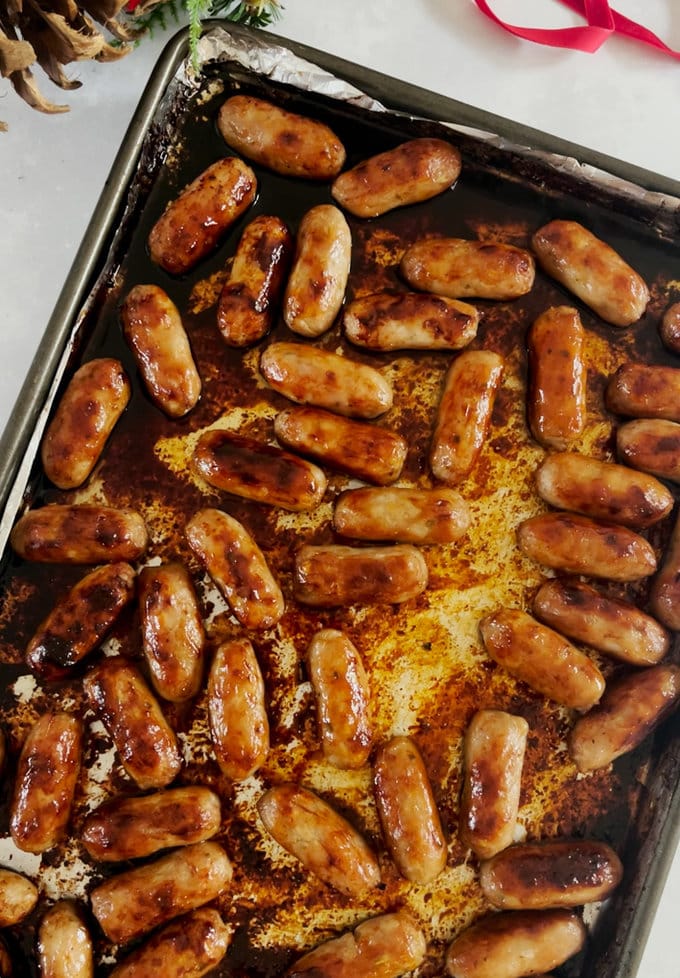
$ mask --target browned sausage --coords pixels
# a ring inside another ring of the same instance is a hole
[[[459,493],[449,488],[420,489],[404,487],[366,488],[347,490],[339,496],[333,514],[334,530],[343,536],[357,539],[421,544],[454,542],[466,533],[470,525],[471,517],[468,505]]]
[[[534,321],[528,335],[529,385],[527,396],[527,409],[529,425],[534,438],[546,448],[565,449],[584,432],[587,414],[586,392],[587,370],[583,353],[585,334],[578,311],[568,306],[550,307]]]
[[[294,592],[296,599],[302,603],[315,606],[339,606],[357,604],[376,604],[399,603],[409,600],[424,591],[428,582],[427,564],[419,550],[408,544],[380,547],[355,548],[338,545],[305,545],[298,550],[295,557]]]
[[[39,925],[37,952],[41,978],[94,978],[94,949],[93,942],[81,913],[73,901],[64,899],[57,902],[45,913]]]
[[[10,535],[10,543],[15,552],[26,560],[50,563],[84,564],[119,561],[133,561],[142,555],[148,546],[148,533],[142,516],[134,510],[83,504],[52,504],[26,512],[16,523]]]
[[[680,302],[675,302],[666,309],[662,318],[659,329],[661,338],[668,349],[675,353],[680,353]]]
[[[677,422],[656,418],[632,420],[617,427],[616,440],[618,456],[627,465],[675,483],[680,483],[680,426]]]
[[[529,293],[533,285],[535,273],[534,257],[526,249],[494,241],[467,240],[458,238],[427,238],[416,242],[406,249],[400,264],[401,274],[412,287],[451,298],[472,298],[510,300]]]
[[[627,363],[619,367],[609,382],[606,389],[606,405],[612,412],[623,415],[642,418],[657,418],[680,422],[680,368],[665,366],[634,363]]]
[[[251,642],[244,637],[222,642],[216,649],[210,668],[207,693],[209,722],[213,748],[220,770],[232,780],[243,780],[251,776],[263,764],[269,750],[269,724],[266,709],[264,680]]]
[[[215,909],[201,908],[185,915],[170,923],[154,934],[140,947],[135,950],[113,969],[109,978],[158,978],[160,973],[165,978],[201,978],[213,970],[225,956],[231,940],[231,932]]]
[[[675,631],[680,631],[680,519],[676,517],[675,523],[665,550],[659,573],[652,579],[649,597],[649,604],[652,614],[667,627]]]
[[[444,296],[410,292],[404,293],[379,292],[356,298],[347,305],[343,313],[343,328],[348,340],[354,344],[374,351],[411,350],[459,350],[475,338],[481,314],[474,306]]]
[[[19,873],[6,868],[0,868],[0,927],[11,927],[19,923],[31,913],[38,901],[38,888],[32,881]]]

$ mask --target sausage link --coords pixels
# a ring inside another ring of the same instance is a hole
[[[437,413],[436,423],[430,451],[430,464],[433,475],[442,482],[449,484],[459,483],[470,474],[482,450],[489,430],[495,397],[502,380],[503,370],[503,359],[493,351],[464,351],[455,358],[447,373]]]
[[[146,389],[153,402],[170,418],[183,417],[197,404],[201,393],[201,380],[193,356],[188,337],[177,307],[164,290],[157,285],[141,284],[134,287],[127,295],[121,309],[121,318],[124,337],[133,354]]]
[[[510,300],[526,294],[532,289],[535,275],[535,263],[532,254],[526,249],[494,241],[467,240],[458,238],[427,238],[416,242],[406,249],[400,264],[400,272],[409,285],[415,288],[451,298],[475,298],[497,300]]]
[[[616,440],[618,456],[625,464],[663,479],[680,484],[680,423],[663,419],[652,418],[632,420],[621,425],[616,430]]]
[[[6,868],[0,868],[0,927],[11,927],[23,921],[34,909],[38,900],[38,888],[32,881],[19,873]]]
[[[307,650],[307,668],[315,699],[318,730],[324,757],[332,765],[341,769],[358,769],[367,763],[373,743],[369,682],[358,650],[345,634],[335,629],[320,629],[314,634]]]
[[[40,978],[94,978],[94,952],[92,939],[80,912],[72,900],[60,900],[49,909],[40,922],[37,947]]]
[[[608,383],[605,394],[606,404],[610,411],[622,415],[643,418],[656,418],[680,422],[680,368],[665,366],[634,363],[626,363],[619,367]]]
[[[186,537],[191,548],[229,605],[235,617],[246,629],[271,629],[282,617],[284,610],[283,594],[261,550],[242,524],[226,513],[216,509],[206,508],[197,512],[186,525]]]
[[[410,292],[404,293],[379,292],[356,298],[346,306],[343,315],[343,329],[348,340],[354,344],[375,351],[412,350],[460,350],[477,336],[480,313],[474,306],[444,296]]]
[[[479,710],[472,718],[465,734],[463,747],[464,777],[460,806],[459,835],[461,842],[472,850],[479,859],[486,859],[510,845],[514,838],[520,800],[522,772],[529,728],[526,719],[498,710]]]
[[[619,327],[629,326],[641,318],[649,301],[649,290],[640,275],[631,268],[615,250],[576,221],[554,220],[537,230],[532,238],[533,249],[543,270],[574,294],[606,322]]]
[[[130,382],[119,360],[111,358],[100,358],[88,362],[76,370],[65,391],[44,436],[41,446],[41,458],[46,477],[60,489],[75,489],[86,481],[101,456],[108,438],[127,405],[131,394]]]
[[[456,541],[468,531],[471,520],[468,504],[457,491],[447,488],[419,489],[404,487],[368,488],[345,490],[338,498],[333,515],[334,530],[342,536],[356,539],[420,544],[449,543]]]
[[[680,353],[680,302],[675,302],[666,309],[662,318],[659,329],[661,339],[667,348],[676,353]]]
[[[134,510],[83,504],[52,504],[26,512],[16,523],[10,535],[10,543],[15,552],[26,560],[49,563],[87,564],[100,562],[133,561],[142,555],[148,546],[148,533],[142,516]]]
[[[217,312],[217,324],[222,337],[229,346],[239,348],[253,345],[265,336],[272,328],[283,291],[293,249],[293,239],[287,227],[277,216],[261,215],[248,224],[241,237],[226,281],[219,296]]]
[[[82,756],[82,725],[78,718],[66,713],[46,713],[35,722],[24,742],[19,759],[10,812],[10,833],[16,846],[25,852],[42,853],[54,847],[65,835],[79,778]]]
[[[332,197],[345,209],[357,217],[366,218],[376,217],[395,208],[428,200],[452,186],[458,178],[461,168],[461,155],[455,147],[441,139],[424,137],[413,139],[363,161],[335,178],[331,188]]]
[[[207,691],[209,722],[213,748],[220,770],[232,780],[243,780],[251,776],[263,764],[269,750],[269,724],[266,709],[264,680],[252,645],[246,637],[220,643],[216,650],[210,668]]]
[[[383,414],[392,407],[393,399],[392,387],[377,369],[324,349],[298,343],[277,342],[270,345],[263,353],[260,360],[260,370],[270,387],[294,402],[317,406],[346,416],[371,419]]]
[[[317,337],[327,331],[333,324],[342,304],[350,271],[352,243],[350,230],[343,213],[331,204],[320,204],[310,209],[303,217],[298,228],[295,253],[283,300],[283,318],[290,331],[306,337]]]
[[[211,972],[224,958],[231,940],[231,933],[216,910],[202,907],[173,921],[154,934],[142,945],[125,958],[110,974],[110,978],[157,978],[161,973],[164,978],[201,978]]]
[[[232,225],[241,217],[254,201],[257,190],[257,180],[251,168],[237,157],[227,157],[213,163],[185,188],[177,198],[170,202],[151,230],[147,241],[151,260],[172,275],[180,275],[188,271],[214,250]]]
[[[298,785],[286,783],[272,787],[261,796],[257,804],[258,812],[266,829],[280,845],[299,860],[307,870],[335,889],[350,896],[361,897],[380,883],[380,872],[377,858],[361,834],[326,802],[309,790]]]
[[[82,682],[91,707],[98,715],[112,739],[127,774],[142,789],[164,787],[174,779],[181,767],[181,758],[176,737],[163,714],[160,706],[137,668],[121,656],[114,656],[103,660],[91,669]]]
[[[652,579],[649,597],[649,606],[653,615],[668,628],[674,631],[680,631],[680,518],[676,517],[675,523],[665,550],[659,573]]]
[[[579,770],[583,772],[606,767],[618,757],[631,751],[641,743],[680,703],[680,668],[674,665],[662,664],[633,672],[609,685],[600,705],[576,721],[569,738],[569,751]]]
[[[4,938],[0,937],[0,978],[14,978],[15,974],[14,968],[12,962],[12,958],[7,943]]]
[[[587,371],[583,354],[585,333],[578,311],[568,306],[550,307],[534,321],[528,335],[529,385],[527,396],[527,410],[529,425],[534,438],[544,447],[564,450],[584,432],[587,415],[586,391]]]
[[[404,438],[395,432],[368,422],[346,418],[320,408],[302,406],[284,410],[275,417],[274,430],[279,441],[289,448],[307,455],[328,466],[368,482],[384,485],[394,482],[400,475],[407,456],[408,446]]]
[[[303,545],[295,555],[294,592],[296,599],[304,604],[315,606],[342,606],[356,604],[378,604],[401,603],[417,596],[426,589],[428,581],[427,565],[420,551],[408,544],[380,547],[355,548],[338,545]]]
[[[232,877],[232,866],[223,848],[214,842],[208,841],[178,849],[152,862],[126,871],[107,879],[92,890],[90,895],[92,912],[107,938],[115,944],[124,944],[142,936],[158,926],[188,911],[196,909],[218,897],[230,884]]]
[[[432,882],[445,869],[447,858],[447,847],[437,806],[423,758],[415,742],[409,736],[395,736],[378,748],[373,764],[373,789],[383,834],[388,849],[400,873],[409,881],[421,884]]]
[[[532,689],[565,706],[580,711],[588,710],[599,701],[604,691],[605,681],[600,671],[590,658],[552,629],[540,623],[523,611],[504,608],[484,617],[479,626],[487,653],[501,666],[517,678],[527,683]]]

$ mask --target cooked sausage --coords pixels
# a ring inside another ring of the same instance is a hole
[[[0,978],[14,978],[15,972],[13,967],[12,960],[6,940],[0,936]]]
[[[407,736],[394,736],[379,747],[373,762],[373,790],[385,843],[401,875],[412,882],[423,884],[432,882],[445,868],[447,859],[447,845],[432,788],[423,758],[414,740]]]
[[[286,110],[270,102],[249,95],[234,95],[224,102],[218,114],[218,128],[227,143],[248,159],[284,175],[315,180],[330,180],[342,169],[346,155],[343,144],[329,127],[319,121]]]
[[[458,238],[426,238],[416,242],[407,248],[400,263],[400,272],[409,285],[415,288],[451,298],[476,298],[496,300],[510,300],[526,294],[532,289],[535,275],[535,263],[532,254],[526,249],[494,241],[467,240]]]
[[[366,919],[352,932],[345,933],[322,944],[295,961],[286,972],[287,978],[306,976],[330,978],[397,978],[404,973],[414,971],[423,960],[426,952],[426,940],[422,930],[404,910]]]
[[[318,732],[324,757],[332,765],[341,769],[358,769],[367,763],[373,743],[373,738],[369,681],[358,650],[344,632],[326,627],[315,632],[307,650],[307,669],[315,700]]]
[[[173,702],[183,702],[193,697],[199,690],[203,674],[205,635],[201,614],[192,580],[186,568],[181,563],[173,562],[157,566],[147,566],[140,571],[138,591],[142,645],[153,687],[160,697]]]
[[[492,351],[476,350],[462,352],[453,361],[447,373],[442,394],[437,411],[436,423],[430,451],[430,467],[435,478],[447,484],[458,484],[470,474],[482,450],[489,430],[495,397],[501,383],[504,365],[501,357]]]
[[[300,343],[277,342],[270,345],[260,357],[260,370],[270,387],[296,403],[314,405],[346,416],[371,419],[383,414],[392,407],[393,399],[392,387],[377,369],[333,352]]]
[[[226,157],[213,163],[182,191],[180,195],[170,202],[151,230],[147,241],[151,260],[172,275],[179,275],[188,271],[214,250],[232,225],[242,216],[254,201],[257,190],[257,180],[251,168],[237,157]]]
[[[257,808],[265,828],[280,845],[299,860],[307,870],[332,887],[350,896],[361,897],[380,883],[380,872],[377,858],[361,834],[326,802],[313,792],[299,785],[284,783],[271,788],[258,799]]]
[[[423,556],[413,545],[405,545],[359,548],[337,545],[303,545],[295,555],[294,592],[296,599],[304,604],[315,606],[342,606],[356,604],[377,604],[400,603],[415,597],[426,589],[428,581],[428,568]]]
[[[392,430],[378,426],[369,422],[346,418],[320,408],[302,406],[284,410],[277,415],[274,424],[275,434],[281,443],[294,451],[307,455],[328,466],[368,482],[384,485],[394,482],[400,475],[407,456],[408,446],[404,438]]]
[[[533,612],[544,623],[572,639],[581,642],[617,659],[639,666],[656,664],[669,650],[670,637],[665,628],[652,617],[624,600],[607,597],[588,585],[577,580],[547,580],[534,597]]]
[[[350,271],[352,242],[350,229],[342,212],[330,204],[320,204],[310,209],[303,217],[298,228],[295,253],[283,300],[283,318],[290,330],[306,337],[317,337],[327,331],[333,324],[342,304]]]
[[[661,338],[666,347],[675,353],[680,353],[680,302],[675,302],[668,307],[665,311],[660,324],[659,330]]]
[[[282,617],[284,609],[284,598],[278,583],[268,566],[264,555],[244,526],[228,514],[217,509],[207,508],[197,512],[186,525],[186,537],[191,548],[229,605],[235,617],[247,629],[265,629],[273,627]]]
[[[524,843],[509,847],[481,865],[479,878],[483,894],[492,906],[505,910],[537,910],[561,907],[574,907],[606,899],[620,883],[623,875],[623,866],[616,852],[604,842],[586,839],[549,839],[540,842]]]
[[[522,774],[529,726],[525,719],[500,710],[483,709],[474,714],[465,733],[463,749],[464,765],[464,777],[460,803],[459,840],[481,859],[489,858],[513,842],[520,800]]]
[[[442,139],[425,137],[413,139],[363,161],[335,178],[331,188],[333,198],[353,215],[364,218],[376,217],[395,208],[428,200],[452,186],[458,178],[461,168],[461,155],[455,147]]]
[[[623,582],[634,581],[653,574],[656,569],[656,556],[652,547],[644,538],[625,527],[602,521],[596,521],[578,514],[551,512],[524,520],[518,528],[517,538],[520,549],[528,556],[543,565],[572,573]]]
[[[480,313],[474,306],[444,296],[410,292],[404,293],[379,292],[356,298],[344,308],[342,324],[347,339],[354,344],[375,351],[410,350],[458,350],[470,343],[477,335]]]
[[[226,281],[220,293],[217,311],[217,324],[222,337],[229,346],[240,348],[252,345],[264,337],[273,326],[285,283],[293,250],[293,239],[287,227],[277,216],[261,215],[248,224],[241,237]]]
[[[616,431],[616,440],[618,456],[625,464],[663,479],[680,484],[680,423],[663,419],[651,418],[633,420],[620,425]]]
[[[586,390],[587,370],[584,355],[585,332],[577,310],[566,306],[548,308],[533,323],[528,335],[529,381],[527,395],[527,410],[529,426],[534,437],[543,447],[564,450],[584,432],[587,415]]]
[[[0,868],[0,927],[10,927],[19,923],[32,912],[38,902],[38,888],[31,880],[17,872],[6,868]]]
[[[24,742],[19,759],[10,812],[10,832],[15,845],[25,852],[42,853],[54,847],[65,836],[81,769],[83,732],[80,720],[73,715],[57,712],[44,714],[34,723]]]
[[[176,850],[151,862],[110,877],[95,887],[90,893],[92,912],[107,938],[117,944],[125,944],[147,933],[156,927],[188,911],[196,909],[218,897],[230,884],[232,877],[232,866],[223,848],[215,842],[207,841]]]
[[[33,635],[27,646],[25,658],[28,665],[37,676],[47,680],[64,678],[75,665],[97,647],[135,594],[135,571],[127,562],[117,562],[100,566],[83,577],[59,599]]]
[[[605,681],[600,671],[591,659],[552,629],[538,622],[530,615],[520,610],[504,608],[482,618],[480,629],[487,653],[503,668],[538,692],[563,705],[579,711],[588,710],[599,701],[604,691]]]
[[[90,857],[101,862],[112,862],[143,858],[164,849],[206,841],[219,831],[221,823],[221,811],[220,798],[206,786],[190,785],[139,796],[122,795],[108,799],[86,817],[80,837]]]
[[[321,503],[327,487],[327,478],[320,468],[307,460],[274,446],[254,439],[218,429],[205,431],[198,440],[192,458],[192,464],[196,472],[211,485],[235,495],[291,511],[301,511],[313,509]]]
[[[41,920],[38,932],[37,954],[41,978],[94,978],[94,957],[93,942],[82,916],[74,902],[70,900],[59,900],[46,913]]]
[[[665,550],[659,572],[652,580],[649,597],[649,606],[653,615],[668,628],[674,631],[680,631],[680,521],[677,517]]]
[[[131,288],[120,310],[124,337],[133,354],[146,389],[153,402],[170,418],[183,417],[197,404],[201,393],[201,380],[193,356],[188,337],[177,307],[164,290],[154,284],[141,284]]]
[[[552,506],[598,519],[610,520],[636,529],[645,529],[667,516],[673,507],[674,499],[669,490],[653,476],[632,470],[626,466],[604,461],[574,452],[556,452],[547,456],[536,472],[536,487],[541,498]]]
[[[216,910],[209,908],[200,908],[173,921],[154,934],[140,947],[136,949],[110,972],[110,978],[158,978],[160,973],[165,978],[201,978],[213,970],[225,956],[231,940],[231,933]]]
[[[559,966],[579,951],[586,942],[586,928],[576,912],[565,909],[541,911],[516,911],[492,914],[484,917],[458,935],[449,946],[446,955],[446,969],[451,978],[522,978],[527,975],[537,975]]]
[[[181,758],[176,737],[163,714],[160,706],[136,666],[121,656],[105,658],[90,670],[82,684],[91,707],[97,714],[111,737],[127,774],[141,789],[166,787],[175,777],[181,768]]]
[[[657,418],[680,422],[680,368],[667,366],[632,363],[626,363],[619,367],[608,383],[605,394],[606,406],[613,412],[622,415],[643,418]]]
[[[37,562],[79,564],[120,561],[133,561],[142,555],[148,546],[148,533],[142,516],[133,509],[81,504],[52,504],[27,511],[16,523],[10,535],[10,543],[15,552],[24,559]]]
[[[605,321],[616,326],[625,327],[639,320],[644,313],[649,301],[649,290],[640,275],[633,270],[614,249],[576,221],[553,220],[535,232],[532,238],[533,249],[543,270],[580,299]]]
[[[77,369],[64,392],[54,415],[45,433],[41,446],[41,458],[46,477],[60,489],[78,488],[88,478],[102,454],[107,440],[129,401],[131,393],[130,382],[119,360],[111,358],[100,358],[88,362]]]
[[[401,487],[389,487],[381,488],[366,487],[344,491],[339,497],[334,508],[333,523],[335,531],[343,536],[356,539],[422,544],[452,543],[467,532],[471,522],[471,515],[467,503],[457,491],[443,487],[428,489]]]
[[[660,664],[646,669],[634,671],[609,685],[600,705],[578,720],[572,729],[568,742],[570,754],[580,771],[584,772],[606,767],[618,757],[631,751],[641,743],[680,703],[680,667],[670,664]]]
[[[251,642],[244,637],[223,642],[217,647],[210,667],[207,692],[209,722],[213,749],[221,771],[232,780],[243,780],[251,776],[263,763],[269,750],[269,723],[266,710],[264,679]]]

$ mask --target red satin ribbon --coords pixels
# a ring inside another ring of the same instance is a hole
[[[505,30],[518,37],[545,45],[568,48],[593,53],[615,32],[654,47],[666,54],[680,59],[680,52],[672,49],[650,30],[624,16],[611,8],[607,0],[561,0],[559,1],[586,18],[587,26],[553,29],[534,29],[521,27],[502,21],[491,9],[486,0],[473,0],[481,12]]]

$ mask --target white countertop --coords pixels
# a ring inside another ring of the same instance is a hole
[[[630,41],[613,38],[595,55],[537,46],[511,37],[485,19],[470,0],[287,0],[283,17],[274,32],[666,176],[680,180],[680,129],[676,111],[680,101],[680,63]],[[0,263],[2,287],[0,306],[0,430],[4,427],[139,98],[160,51],[175,31],[144,40],[122,63],[72,65],[68,73],[84,82],[81,90],[63,94],[36,72],[45,95],[72,108],[66,115],[44,116],[26,107],[0,78],[0,118],[9,123],[9,133],[0,134]],[[680,895],[680,858],[675,858],[637,978],[680,978],[676,923]],[[495,0],[494,8],[501,17],[530,26],[567,26],[580,21],[555,0]],[[640,17],[668,43],[680,49],[680,11],[674,0],[618,0],[615,8],[625,15]]]

